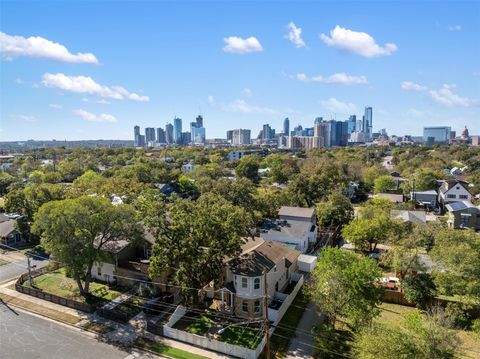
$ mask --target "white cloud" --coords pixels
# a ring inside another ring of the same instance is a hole
[[[345,73],[336,73],[331,75],[327,77],[320,76],[308,77],[305,73],[300,73],[296,75],[296,79],[300,81],[309,82],[318,82],[328,84],[341,84],[345,85],[360,84],[367,84],[368,82],[366,76],[355,76],[349,75]]]
[[[207,99],[208,103],[211,105],[215,105],[215,100],[213,96],[211,95],[209,95]]]
[[[241,99],[237,99],[227,105],[226,109],[229,111],[233,112],[237,112],[245,114],[262,114],[266,115],[277,114],[279,113],[275,110],[267,107],[261,107],[252,105],[246,102],[245,100]]]
[[[19,85],[23,85],[24,83],[24,81],[20,78],[16,78],[15,81],[15,83]]]
[[[250,97],[252,96],[252,92],[251,89],[247,88],[244,88],[241,92],[242,95],[246,97]]]
[[[480,105],[480,100],[463,97],[454,93],[452,90],[456,88],[456,85],[452,84],[444,84],[441,89],[435,90],[430,90],[429,93],[433,101],[442,105],[449,107],[458,106],[463,107],[467,107],[471,106]]]
[[[0,32],[0,58],[7,60],[11,60],[17,57],[24,56],[40,58],[45,58],[64,62],[75,63],[91,63],[96,64],[99,62],[93,53],[79,53],[73,54],[64,46],[41,37],[37,36],[26,38],[22,36],[12,36],[2,32]]]
[[[335,98],[332,97],[327,100],[321,101],[321,105],[326,109],[332,112],[332,113],[345,114],[351,114],[357,112],[357,109],[355,105],[351,103],[345,103],[340,101]]]
[[[401,84],[401,88],[405,90],[418,91],[426,91],[428,88],[426,86],[420,85],[410,81],[403,81]]]
[[[298,48],[303,47],[307,46],[306,45],[304,41],[301,37],[302,29],[298,27],[292,22],[290,22],[287,26],[287,27],[289,31],[287,35],[285,35],[285,38],[291,41]]]
[[[462,30],[462,26],[458,24],[456,25],[449,25],[448,28],[449,31],[460,31]]]
[[[223,47],[223,52],[239,54],[244,54],[263,51],[263,48],[259,41],[254,37],[249,37],[245,39],[239,38],[241,37],[232,36],[223,39],[227,46]]]
[[[49,107],[55,109],[59,109],[63,108],[63,106],[59,104],[50,104]]]
[[[55,88],[76,93],[80,93],[94,95],[101,97],[109,98],[118,100],[127,99],[134,101],[145,102],[149,102],[149,97],[128,92],[125,88],[118,86],[109,87],[96,83],[91,77],[85,76],[68,76],[61,73],[54,74],[48,73],[43,74],[42,84],[46,87]]]
[[[362,56],[370,58],[380,56],[389,56],[399,49],[394,43],[386,43],[383,47],[377,44],[374,38],[367,33],[354,31],[341,27],[337,25],[334,29],[330,31],[330,37],[322,33],[320,37],[324,43],[337,49],[338,50],[350,52]]]
[[[101,100],[96,101],[96,103],[101,104],[110,104],[112,103],[104,99],[99,99]]]
[[[38,119],[37,118],[33,116],[20,114],[21,115],[13,115],[12,117],[23,121],[30,122],[34,122]]]
[[[78,109],[73,111],[76,115],[80,116],[83,120],[91,122],[108,122],[113,123],[117,122],[116,118],[112,115],[108,114],[103,114],[97,115],[89,112],[82,109]]]

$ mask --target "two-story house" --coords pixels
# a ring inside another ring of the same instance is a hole
[[[464,201],[472,201],[472,195],[469,191],[468,186],[468,182],[461,180],[456,179],[446,180],[447,181],[442,182],[438,190],[438,203],[441,205],[442,209],[445,209],[445,205],[449,203]]]
[[[290,207],[284,206],[279,209],[279,219],[267,219],[262,226],[260,230],[260,237],[265,240],[270,240],[280,242],[305,254],[316,241],[318,229],[316,223],[316,212],[315,208]]]
[[[217,309],[244,318],[260,318],[264,316],[264,304],[263,300],[266,290],[270,303],[276,292],[281,292],[296,282],[297,260],[301,252],[289,248],[275,241],[264,241],[257,238],[251,247],[246,250],[240,255],[226,262],[220,289],[215,291],[215,298],[218,303]],[[265,291],[265,281],[267,286]]]

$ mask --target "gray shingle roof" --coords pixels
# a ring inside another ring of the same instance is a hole
[[[315,211],[315,208],[308,208],[294,207],[282,206],[279,211],[279,216],[287,216],[300,217],[310,219],[313,215]]]

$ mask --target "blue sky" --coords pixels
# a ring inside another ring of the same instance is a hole
[[[289,117],[291,125],[312,126],[315,117],[346,119],[351,112],[361,116],[366,105],[372,106],[374,131],[384,128],[391,134],[420,134],[424,125],[450,125],[459,133],[466,124],[472,134],[480,134],[480,2],[390,2],[333,2],[211,2],[41,1],[2,1],[0,5],[0,140],[53,139],[132,139],[134,124],[143,127],[163,127],[176,116],[182,118],[185,128],[200,112],[203,116],[208,138],[225,137],[226,129],[251,128],[255,136],[265,122],[280,130],[283,118]]]

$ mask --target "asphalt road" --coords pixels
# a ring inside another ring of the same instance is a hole
[[[24,312],[0,302],[0,358],[5,359],[89,359],[116,359],[151,358],[155,356],[135,352],[129,353],[113,346],[100,342],[92,336],[60,324]]]
[[[0,267],[0,282],[3,282],[7,280],[15,278],[28,271],[27,260],[26,259],[14,262],[1,266]],[[36,266],[36,268],[40,268],[47,265],[50,262],[47,260],[31,260],[31,264]]]

